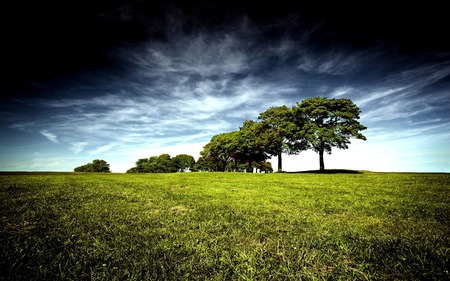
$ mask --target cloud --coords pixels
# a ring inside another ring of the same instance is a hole
[[[362,107],[375,101],[394,95],[401,93],[407,87],[398,87],[400,88],[390,89],[378,90],[370,93],[360,98],[355,100],[355,103]]]
[[[102,154],[106,152],[108,152],[115,147],[116,147],[120,144],[112,143],[108,143],[110,144],[103,145],[98,147],[94,150],[89,151],[88,153],[91,155],[97,155]]]
[[[378,46],[358,50],[336,44],[321,49],[310,45],[311,34],[293,33],[289,26],[277,27],[281,33],[274,33],[271,26],[255,26],[245,17],[231,24],[209,28],[197,27],[185,31],[177,20],[173,19],[176,27],[157,38],[127,43],[109,51],[119,65],[114,71],[84,73],[81,78],[41,97],[24,99],[20,103],[28,108],[15,116],[9,128],[17,131],[43,135],[51,142],[62,144],[71,156],[101,157],[115,159],[114,166],[121,161],[133,164],[138,157],[150,157],[152,153],[179,152],[176,147],[201,150],[214,134],[235,130],[247,119],[256,120],[259,113],[272,106],[286,105],[290,106],[308,97],[323,95],[334,98],[350,98],[362,109],[361,122],[370,128],[364,132],[370,140],[360,146],[396,139],[400,145],[408,140],[419,140],[420,134],[432,134],[439,137],[446,136],[441,133],[449,123],[449,118],[444,116],[450,101],[448,87],[442,86],[450,73],[449,63],[445,61],[437,63],[406,57],[394,60],[391,51]],[[185,151],[184,153],[194,154],[200,151]]]
[[[40,133],[44,136],[50,141],[54,143],[59,143],[59,141],[56,135],[52,133],[51,133],[47,130],[41,130]]]
[[[251,42],[251,37],[249,43],[236,37],[234,34],[217,32],[218,33],[184,35],[180,34],[167,42],[157,42],[153,41],[145,43],[133,49],[130,56],[130,49],[121,50],[123,58],[131,64],[131,70],[141,77],[165,79],[164,75],[172,75],[176,77],[184,77],[194,75],[201,77],[223,76],[245,72],[250,70],[250,58],[247,54],[246,50]]]
[[[251,66],[256,65],[266,68],[271,72],[275,72],[267,62],[267,57],[285,57],[294,50],[294,43],[284,40],[264,50],[259,47],[257,38],[251,37],[242,38],[242,34],[246,34],[248,26],[242,25],[239,32],[219,32],[183,35],[169,38],[169,42],[161,41],[152,41],[126,49],[118,49],[130,74],[122,79],[119,89],[80,98],[69,98],[57,100],[41,100],[40,105],[47,108],[61,110],[52,119],[42,120],[45,125],[51,125],[60,134],[65,136],[71,150],[78,153],[86,149],[87,143],[94,148],[88,151],[92,153],[107,152],[110,143],[121,143],[125,145],[140,143],[158,143],[159,139],[176,139],[180,142],[193,136],[209,137],[217,133],[238,129],[245,119],[255,119],[260,112],[275,104],[280,105],[290,102],[290,96],[297,91],[296,85],[273,83],[274,78],[267,79],[251,72]],[[89,88],[83,85],[83,90]]]
[[[352,87],[346,86],[342,86],[344,87],[339,87],[333,90],[329,95],[332,98],[338,98],[346,95],[350,93],[353,89]],[[358,105],[361,105],[361,102],[357,102]]]
[[[68,149],[72,151],[76,154],[78,154],[84,150],[84,149],[88,144],[88,142],[76,142],[68,144],[70,145]]]

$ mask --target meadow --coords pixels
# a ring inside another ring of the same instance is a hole
[[[221,173],[127,174],[49,173],[0,173],[0,280],[450,280],[450,174],[386,173],[359,172],[355,173],[277,173],[273,174]]]

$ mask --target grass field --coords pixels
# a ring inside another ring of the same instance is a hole
[[[311,174],[179,173],[173,174],[0,173],[0,280],[251,280],[448,280],[450,276],[450,174],[364,173]]]

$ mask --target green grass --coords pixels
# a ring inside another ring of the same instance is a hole
[[[0,173],[0,280],[182,280],[448,280],[450,276],[450,174],[412,174],[363,172],[358,174],[285,174],[203,173],[152,174],[4,173]]]

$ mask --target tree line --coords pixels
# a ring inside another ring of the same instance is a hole
[[[319,168],[322,172],[325,168],[324,159],[324,153],[331,154],[332,148],[347,149],[351,138],[366,140],[365,136],[359,133],[367,128],[359,122],[360,109],[349,99],[329,99],[322,97],[306,98],[290,108],[286,106],[272,107],[261,113],[258,117],[258,121],[246,120],[239,130],[213,136],[210,142],[205,145],[198,162],[207,162],[216,171],[227,171],[231,167],[235,171],[244,164],[248,170],[259,165],[263,165],[268,158],[273,156],[278,158],[278,171],[282,171],[282,154],[296,154],[309,149],[319,153]]]
[[[192,171],[195,164],[195,160],[193,156],[185,154],[181,154],[176,156],[172,158],[169,154],[163,154],[159,156],[153,156],[149,158],[144,158],[140,159],[136,162],[136,166],[128,170],[127,169],[127,173],[160,173],[183,172]]]
[[[271,157],[277,157],[278,165],[278,171],[282,171],[282,154],[296,154],[309,149],[319,154],[319,168],[322,172],[325,168],[324,159],[324,153],[331,154],[332,148],[347,149],[351,138],[366,140],[365,136],[359,133],[367,128],[359,122],[360,109],[349,99],[329,99],[322,97],[315,97],[306,99],[291,107],[284,106],[272,107],[259,114],[258,121],[246,120],[238,130],[215,135],[203,148],[197,161],[191,155],[183,154],[172,157],[168,154],[140,159],[136,162],[136,166],[128,170],[127,173],[159,173],[197,171],[251,171],[255,169],[266,172],[273,171],[271,163],[266,161]],[[75,171],[88,172],[109,172],[109,165],[103,160],[94,160],[94,162],[75,168]]]
[[[104,160],[96,159],[91,163],[89,163],[75,168],[74,171],[75,172],[97,172],[110,173],[110,164],[109,164]]]

